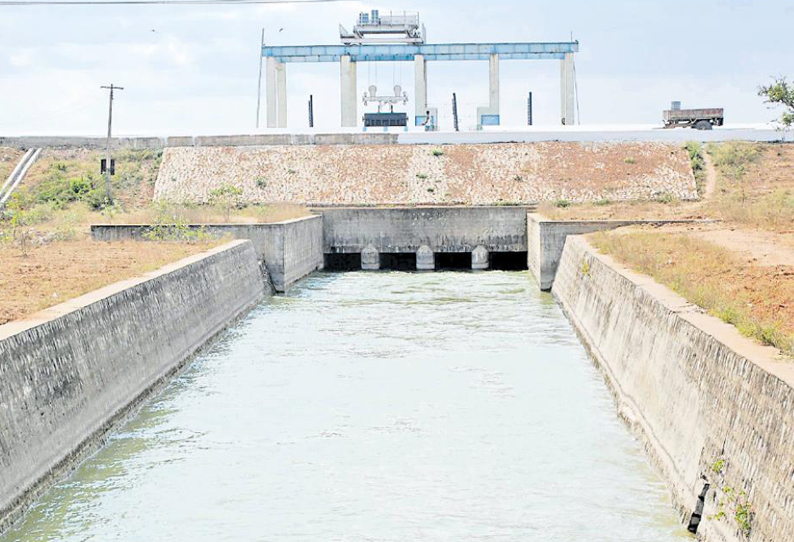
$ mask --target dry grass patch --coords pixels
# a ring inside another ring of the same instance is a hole
[[[119,224],[123,223],[138,224],[161,223],[204,224],[229,223],[267,223],[278,222],[312,215],[308,208],[299,205],[285,204],[255,205],[232,209],[228,212],[216,206],[206,205],[196,205],[190,206],[169,204],[169,202],[156,202],[149,206],[126,213],[109,214],[104,217],[104,222]]]
[[[28,252],[24,257],[17,248],[9,244],[0,245],[0,293],[0,324],[25,317],[43,309],[69,300],[109,284],[155,270],[167,264],[218,245],[220,241],[208,241],[192,244],[185,244],[169,242],[121,242],[107,243],[78,240],[31,247]]]
[[[674,234],[640,231],[629,233],[599,233],[590,235],[591,242],[602,252],[611,255],[632,269],[652,277],[711,314],[735,326],[744,335],[778,348],[789,355],[794,355],[794,266],[761,267],[744,261],[731,252],[708,242],[681,234]]]
[[[794,231],[794,144],[760,144],[741,142],[731,142],[709,145],[708,149],[719,172],[717,191],[708,211],[716,217],[732,223],[783,233]]]

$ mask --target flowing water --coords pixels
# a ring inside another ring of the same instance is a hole
[[[272,298],[250,313],[153,399],[68,479],[51,490],[26,517],[0,540],[52,541],[459,541],[466,540],[568,542],[692,540],[678,524],[664,484],[648,465],[641,448],[618,419],[611,395],[558,307],[522,273],[381,273],[314,274],[285,296]]]

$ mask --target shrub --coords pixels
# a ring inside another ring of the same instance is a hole
[[[437,148],[432,150],[432,155],[436,157],[439,157],[444,155],[444,154],[443,150]]]
[[[218,188],[211,191],[209,197],[209,203],[219,209],[224,215],[226,222],[230,221],[231,210],[241,204],[240,198],[243,192],[240,188],[230,184],[225,183]]]
[[[569,201],[564,199],[559,199],[554,202],[555,206],[559,208],[567,208],[571,206],[573,204]]]

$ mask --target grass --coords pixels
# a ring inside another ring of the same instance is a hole
[[[642,232],[631,233],[600,233],[591,235],[592,242],[601,252],[609,254],[639,272],[650,276],[715,316],[736,327],[741,334],[777,348],[789,355],[794,355],[794,275],[775,268],[765,268],[745,263],[727,250],[702,240],[679,234]]]
[[[105,181],[99,170],[99,163],[104,154],[99,151],[79,150],[51,150],[47,149],[32,167],[18,190],[20,200],[38,203],[49,203],[59,208],[75,201],[86,202],[97,210],[105,206]],[[115,175],[111,177],[111,191],[118,206],[124,209],[131,209],[150,203],[154,193],[154,186],[162,155],[162,151],[144,150],[119,150],[114,153],[116,164]]]
[[[221,241],[207,240],[199,243],[189,244],[169,242],[125,242],[101,243],[83,239],[33,246],[24,257],[10,244],[0,245],[0,260],[4,261],[0,269],[0,290],[4,291],[0,299],[0,324],[25,317],[43,309],[69,300],[109,284],[155,270],[166,264],[211,248]]]
[[[791,231],[794,220],[794,182],[789,163],[794,154],[790,146],[786,147],[740,142],[710,144],[707,150],[712,157],[719,176],[717,193],[709,208],[711,214],[726,221],[738,224],[776,232]]]

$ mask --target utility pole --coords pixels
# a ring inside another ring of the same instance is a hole
[[[109,86],[102,86],[101,89],[109,89],[109,105],[108,128],[106,151],[106,160],[105,175],[106,181],[105,185],[106,191],[106,198],[111,205],[113,201],[111,189],[111,145],[112,123],[112,117],[114,93],[115,90],[124,90],[124,88],[116,86],[112,84]]]
[[[266,29],[262,28],[261,39],[261,45],[259,49],[259,74],[258,85],[257,98],[256,121],[256,128],[259,129],[260,117],[261,95],[262,63],[262,49],[264,46],[265,30]]]
[[[528,95],[527,108],[527,122],[528,126],[533,126],[533,93],[530,91]]]
[[[453,93],[452,107],[453,109],[453,122],[455,132],[459,131],[459,125],[458,112],[456,94],[457,93]]]

